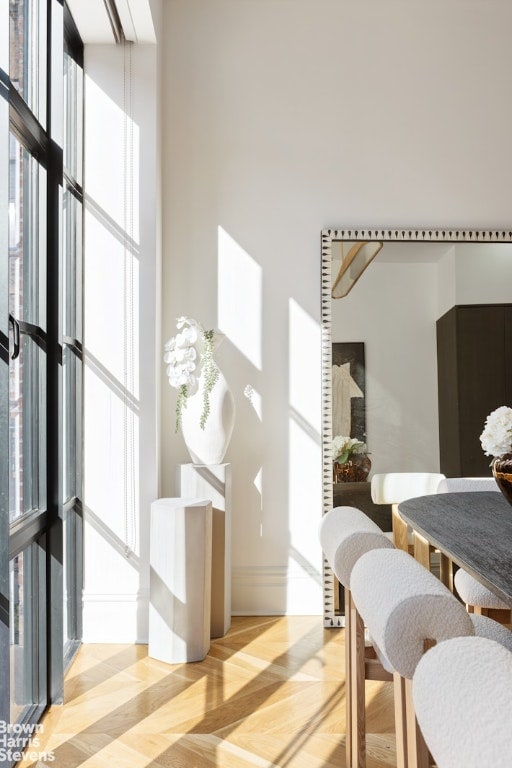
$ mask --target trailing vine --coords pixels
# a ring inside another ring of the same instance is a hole
[[[176,413],[175,430],[176,434],[181,426],[183,408],[185,408],[187,404],[188,392],[188,384],[182,384],[179,389],[178,394],[176,406]]]
[[[214,342],[214,330],[208,330],[203,332],[204,349],[202,355],[202,361],[204,373],[203,404],[203,408],[200,420],[200,427],[204,430],[210,411],[210,395],[213,388],[218,379],[219,372],[213,358]]]

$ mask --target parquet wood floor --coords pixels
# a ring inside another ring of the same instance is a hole
[[[321,617],[235,617],[226,637],[212,641],[210,652],[203,662],[169,666],[148,657],[145,645],[82,645],[67,675],[64,706],[52,708],[45,717],[37,752],[48,752],[53,762],[23,760],[18,767],[57,768],[228,768],[345,768],[344,631],[323,629]],[[394,739],[393,703],[391,683],[367,683],[367,768],[386,768],[396,765]]]

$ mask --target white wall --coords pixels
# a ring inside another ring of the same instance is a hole
[[[456,304],[487,303],[509,303],[512,298],[512,245],[506,244],[478,246],[465,249],[458,245],[457,250]]]
[[[512,245],[505,243],[498,244],[458,244],[439,262],[438,279],[439,317],[455,305],[491,303],[509,303],[512,299]]]
[[[321,505],[320,478],[319,234],[323,227],[348,225],[498,228],[509,224],[512,177],[509,146],[512,106],[505,98],[512,59],[507,33],[512,21],[512,6],[496,0],[484,5],[459,0],[437,3],[319,0],[168,0],[164,6],[163,134],[164,213],[164,338],[173,334],[175,317],[185,312],[226,333],[221,362],[237,399],[238,417],[228,458],[233,464],[234,609],[238,612],[321,611],[320,552],[315,540]],[[163,386],[162,495],[173,494],[174,464],[188,459],[180,436],[173,435],[175,391]],[[251,383],[262,398],[263,418],[259,421],[242,392]],[[218,297],[228,289],[233,297],[231,317],[226,317]],[[229,238],[234,242],[230,260],[223,251]],[[251,325],[245,337],[239,330],[243,322]],[[306,391],[292,385],[304,380]],[[261,467],[262,491],[256,485]]]
[[[158,216],[159,200],[158,87],[157,50],[155,45],[132,46],[130,65],[122,46],[92,45],[85,48],[85,164],[84,345],[84,471],[85,529],[84,640],[88,642],[130,642],[147,640],[149,507],[158,494],[157,376],[160,348],[159,327]]]
[[[363,0],[165,0],[158,47],[138,46],[133,49],[134,111],[138,169],[135,179],[138,258],[132,261],[134,315],[128,326],[124,320],[123,175],[122,48],[95,46],[86,47],[86,279],[85,478],[86,530],[85,639],[124,641],[146,638],[149,505],[154,496],[174,494],[174,465],[188,459],[181,437],[173,434],[175,394],[167,385],[161,360],[161,339],[173,335],[176,316],[187,313],[227,334],[218,357],[237,400],[237,423],[227,459],[233,463],[233,607],[235,613],[322,612],[321,555],[316,536],[321,507],[320,416],[320,229],[329,226],[448,226],[501,229],[510,226],[512,105],[505,97],[512,60],[508,37],[512,8],[501,0],[479,4],[453,0],[440,4]],[[163,215],[162,329],[159,325],[159,207]],[[369,381],[379,411],[386,395],[381,382]],[[247,383],[254,388],[262,416],[242,394]],[[424,312],[412,328],[429,345]],[[163,113],[159,124],[159,55],[162,59]],[[161,427],[160,487],[157,482],[157,425]],[[134,367],[125,388],[124,354]],[[375,439],[384,422],[376,412],[372,429]],[[158,386],[162,386],[162,418],[158,420]],[[410,427],[396,418],[393,431]],[[368,293],[367,307],[375,303],[375,292]],[[163,154],[159,156],[159,127],[163,138]],[[423,431],[424,414],[414,427]],[[406,303],[409,289],[396,298]],[[470,300],[461,287],[460,302]]]
[[[348,296],[332,302],[333,341],[361,341],[365,342],[367,439],[372,461],[372,473],[392,471],[439,471],[436,344],[437,282],[437,264],[412,264],[380,263],[376,261],[370,265]]]

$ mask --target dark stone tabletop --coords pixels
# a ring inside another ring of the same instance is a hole
[[[505,601],[512,606],[512,507],[499,492],[461,492],[436,494],[410,499],[399,504],[399,511],[404,520],[432,544],[448,556],[455,563],[466,570]]]

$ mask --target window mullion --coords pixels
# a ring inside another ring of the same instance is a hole
[[[10,121],[11,129],[18,139],[44,167],[49,148],[49,140],[46,132],[15,88],[10,83],[9,90],[10,114]]]
[[[52,609],[47,613],[48,629],[48,693],[50,704],[62,703],[64,666],[63,651],[63,532],[62,509],[62,413],[60,323],[60,305],[59,274],[61,239],[62,182],[63,174],[62,128],[63,102],[63,7],[59,0],[49,0],[48,12],[47,109],[50,146],[47,180],[47,332],[48,336],[47,357],[47,431],[46,454],[47,480],[47,500],[49,519],[47,538],[47,576],[48,604]]]
[[[5,489],[9,487],[8,456],[9,434],[9,361],[8,344],[9,324],[8,291],[8,249],[4,246],[0,250],[0,439],[0,488]],[[4,228],[8,218],[8,198],[9,156],[5,149],[8,145],[9,137],[9,84],[5,74],[9,71],[9,3],[0,3],[0,145],[4,148],[0,155],[0,220]],[[9,603],[9,496],[5,491],[0,494],[0,680],[9,681],[10,671],[10,626]],[[5,684],[0,686],[0,721],[9,722],[10,709],[9,686]]]

